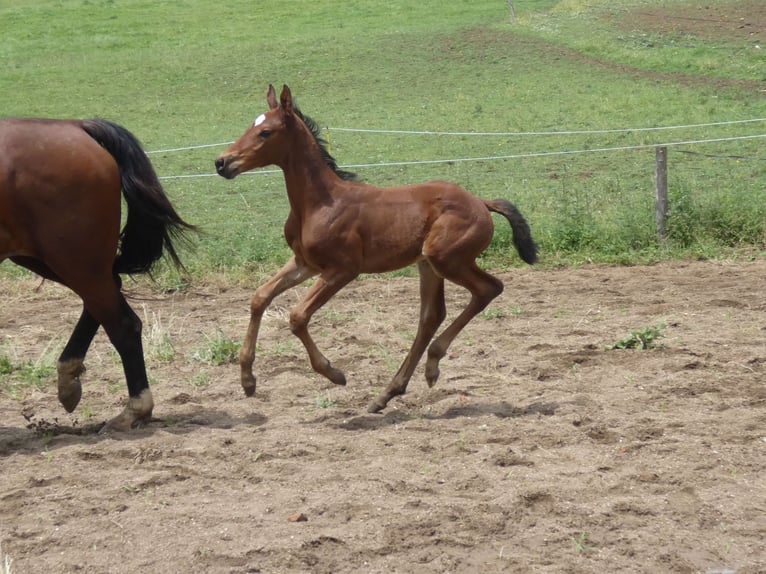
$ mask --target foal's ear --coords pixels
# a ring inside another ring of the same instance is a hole
[[[291,92],[289,87],[284,83],[280,98],[280,103],[284,111],[289,114],[293,114],[293,102]]]
[[[267,102],[270,109],[274,109],[278,107],[278,104],[276,98],[276,94],[274,86],[270,83],[267,94]]]

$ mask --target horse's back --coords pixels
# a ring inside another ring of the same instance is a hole
[[[81,129],[76,120],[9,118],[0,120],[0,260],[10,257],[27,257],[55,263],[55,254],[64,250],[89,254],[95,252],[93,242],[106,242],[105,249],[111,251],[110,256],[98,254],[100,258],[114,257],[120,222],[120,179],[119,168],[111,155]]]
[[[78,120],[66,120],[27,118],[6,118],[0,120],[0,173],[3,178],[3,183],[7,185],[10,175],[20,185],[26,183],[31,186],[46,178],[54,179],[58,187],[62,181],[78,180],[101,177],[110,178],[117,174],[117,166],[109,154],[81,128]]]

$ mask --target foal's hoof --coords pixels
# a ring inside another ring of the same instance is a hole
[[[327,373],[327,378],[336,385],[342,386],[346,386],[346,378],[343,372],[339,370],[334,368],[330,368],[328,375]]]
[[[251,397],[255,394],[256,388],[256,381],[255,377],[251,374],[243,374],[242,377],[241,384],[246,397]]]
[[[429,362],[426,366],[425,372],[425,376],[428,387],[431,388],[435,385],[439,377],[440,373],[438,363],[432,364]]]
[[[387,406],[387,401],[384,402],[383,400],[379,398],[370,403],[367,410],[368,413],[375,414],[381,412]]]

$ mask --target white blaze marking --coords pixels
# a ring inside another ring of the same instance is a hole
[[[264,122],[266,118],[265,119],[265,114],[260,114],[256,119],[254,123],[254,126],[257,126]]]

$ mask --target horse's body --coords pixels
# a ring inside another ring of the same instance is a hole
[[[173,237],[193,228],[179,217],[166,196],[149,161],[134,136],[122,127],[104,120],[9,119],[0,119],[0,262],[7,258],[44,277],[69,287],[84,300],[82,314],[58,361],[58,397],[68,412],[74,411],[81,397],[80,376],[84,370],[84,357],[99,326],[103,327],[121,357],[129,391],[129,401],[123,412],[108,423],[112,429],[125,429],[151,416],[153,402],[146,375],[141,339],[141,322],[122,295],[119,273],[147,273],[165,251],[177,265],[181,265],[172,242]],[[121,189],[128,207],[126,226],[120,231]]]
[[[476,258],[490,245],[494,231],[490,210],[504,215],[512,226],[515,247],[526,262],[535,263],[537,250],[526,221],[514,206],[505,200],[483,201],[453,183],[438,181],[401,187],[381,188],[350,180],[352,175],[340,170],[326,150],[313,122],[294,107],[289,87],[284,87],[278,103],[272,85],[267,94],[269,110],[216,160],[217,172],[228,179],[250,169],[274,164],[283,169],[291,210],[285,226],[285,237],[295,256],[277,273],[256,290],[251,303],[251,321],[240,353],[241,381],[247,396],[255,392],[256,379],[252,371],[260,322],[265,310],[275,296],[311,277],[319,276],[301,303],[290,314],[291,329],[306,347],[313,369],[337,384],[345,384],[345,376],[318,350],[306,328],[313,314],[343,287],[361,273],[387,272],[417,263],[420,275],[421,310],[419,328],[411,349],[387,389],[369,405],[369,412],[380,412],[392,397],[405,393],[407,384],[430,341],[425,376],[430,387],[439,377],[439,362],[452,341],[468,322],[504,290],[501,281],[477,267]],[[473,295],[465,309],[435,340],[431,341],[445,316],[444,278],[464,287]]]

